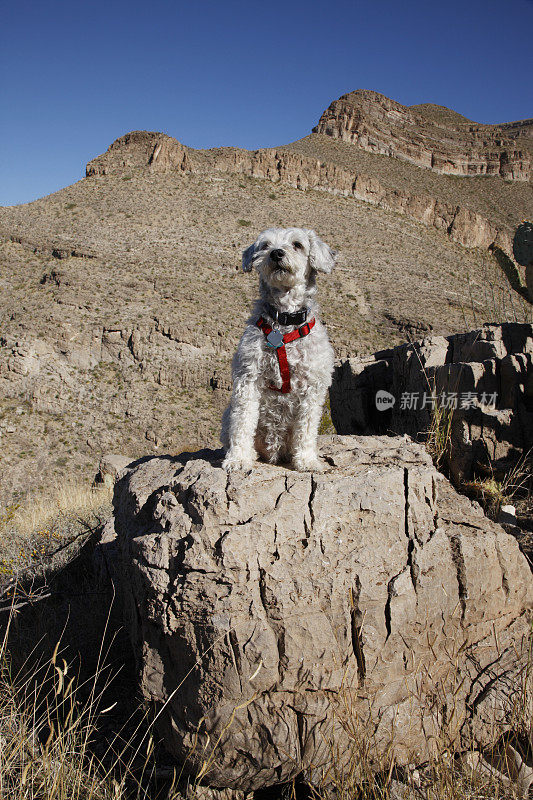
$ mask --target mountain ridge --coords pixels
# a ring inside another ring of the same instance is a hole
[[[443,198],[388,186],[367,172],[360,172],[336,162],[333,157],[319,158],[317,152],[301,153],[298,148],[299,142],[274,148],[263,148],[253,151],[230,147],[212,148],[208,150],[197,150],[186,146],[167,134],[147,131],[133,131],[115,140],[106,152],[87,163],[86,177],[94,177],[114,174],[124,176],[133,169],[162,173],[176,171],[184,173],[196,173],[211,169],[219,172],[241,174],[287,185],[300,190],[314,190],[349,196],[413,218],[425,225],[446,231],[451,238],[467,247],[489,247],[495,243],[510,252],[510,225],[496,222],[475,211],[472,203],[448,202]]]
[[[418,166],[444,174],[467,176],[480,175],[500,175],[508,181],[530,181],[533,150],[533,119],[496,124],[484,124],[476,123],[445,107],[432,104],[421,104],[417,106],[405,106],[379,93],[367,90],[357,90],[348,93],[333,101],[323,113],[313,132],[354,144],[364,150],[407,160]]]

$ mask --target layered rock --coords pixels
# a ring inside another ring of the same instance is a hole
[[[124,591],[128,598],[130,630],[140,662],[142,695],[156,704],[158,725],[167,748],[185,768],[213,786],[254,790],[302,775],[318,786],[335,751],[338,770],[357,763],[359,738],[364,737],[370,762],[376,765],[388,754],[401,763],[424,758],[439,735],[449,735],[458,745],[473,740],[486,744],[515,699],[526,657],[533,592],[530,570],[514,539],[488,520],[438,475],[425,451],[404,437],[320,437],[326,469],[322,474],[301,473],[260,463],[251,472],[228,475],[221,469],[220,450],[145,460],[129,467],[115,488],[115,522],[120,544]]]
[[[510,253],[509,231],[500,230],[473,208],[442,201],[437,198],[383,185],[373,176],[285,148],[265,148],[254,151],[232,148],[219,148],[203,151],[186,147],[173,138],[158,132],[134,131],[116,140],[106,152],[88,163],[86,176],[119,174],[130,178],[132,171],[142,169],[160,173],[172,171],[198,173],[214,170],[252,176],[303,190],[313,189],[352,197],[413,218],[430,227],[445,231],[454,240],[467,247],[488,247],[495,242]],[[477,125],[447,109],[431,105],[407,107],[375,92],[359,90],[343,96],[330,105],[313,131],[352,144],[369,152],[388,155],[443,174],[462,175],[499,175],[510,181],[529,182],[533,147],[533,120],[497,125]]]
[[[529,324],[508,323],[501,325],[485,325],[482,329],[446,337],[436,336],[381,352],[365,359],[352,359],[342,362],[336,369],[331,395],[332,420],[340,434],[394,431],[424,440],[435,431],[436,419],[435,410],[442,415],[442,426],[449,426],[449,447],[442,453],[454,479],[458,481],[470,478],[474,470],[508,470],[514,461],[533,447],[533,327]],[[393,405],[376,406],[377,392],[387,392],[393,397]]]
[[[342,96],[325,110],[313,131],[353,144],[366,151],[391,156],[440,173],[465,176],[484,175],[501,175],[504,179],[514,181],[529,181],[531,177],[531,145],[527,143],[533,130],[533,120],[500,125],[479,125],[438,106],[423,106],[407,107],[373,91],[358,90]]]
[[[443,202],[429,196],[414,194],[384,186],[375,178],[340,166],[283,149],[264,149],[250,151],[233,148],[221,148],[211,151],[201,151],[188,148],[165,134],[149,132],[133,132],[115,141],[106,152],[89,163],[86,169],[86,176],[107,175],[129,175],[131,169],[144,169],[161,173],[174,171],[196,173],[203,173],[208,170],[241,174],[283,184],[303,191],[311,189],[354,198],[415,219],[425,225],[447,233],[451,239],[467,247],[489,247],[495,242],[509,253],[511,248],[509,235],[472,209]]]
[[[148,166],[156,171],[163,171],[167,169],[185,169],[187,161],[187,148],[172,138],[162,133],[142,131],[133,131],[119,138],[112,143],[106,152],[89,162],[86,168],[86,176],[113,174],[118,172],[122,173]]]

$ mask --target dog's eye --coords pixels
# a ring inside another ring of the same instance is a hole
[[[293,243],[293,247],[298,250],[303,249],[303,244],[298,241],[294,241]]]
[[[269,246],[268,242],[264,242],[259,249],[262,250],[264,250],[268,248]]]

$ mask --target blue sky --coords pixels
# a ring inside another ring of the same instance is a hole
[[[0,39],[0,205],[20,204],[50,193],[83,177],[86,162],[105,150],[114,139],[133,129],[162,130],[188,145],[199,148],[226,145],[254,148],[286,143],[308,134],[329,102],[356,88],[374,89],[407,105],[429,101],[447,106],[478,122],[497,122],[533,117],[533,0],[449,0],[445,2],[346,0],[319,2],[295,0],[175,2],[168,0],[49,1],[4,3]]]

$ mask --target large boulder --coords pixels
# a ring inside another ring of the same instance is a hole
[[[533,595],[530,569],[515,540],[456,491],[435,469],[424,450],[405,437],[321,436],[320,450],[326,464],[324,473],[298,473],[286,468],[258,463],[251,471],[227,475],[221,468],[221,451],[203,451],[174,458],[150,458],[127,469],[115,488],[115,516],[131,634],[140,661],[142,694],[157,705],[157,722],[167,748],[191,772],[213,786],[253,790],[301,775],[319,784],[334,751],[338,768],[349,765],[359,736],[364,735],[369,759],[378,766],[386,753],[402,763],[424,758],[440,735],[450,736],[459,745],[474,741],[487,744],[517,698],[527,657]]]

